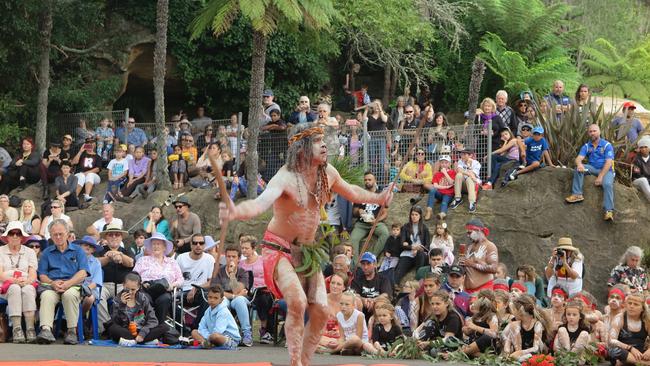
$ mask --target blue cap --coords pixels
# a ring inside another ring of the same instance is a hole
[[[544,128],[540,126],[539,126],[532,128],[532,133],[535,134],[544,134]]]
[[[365,262],[374,263],[378,262],[376,257],[373,253],[369,252],[365,252],[361,257],[360,262],[367,261]]]
[[[264,89],[263,95],[264,97],[273,96],[274,96],[274,94],[272,90],[270,89],[266,89],[265,91]]]
[[[80,246],[84,244],[88,245],[94,248],[96,250],[94,251],[99,251],[103,249],[101,245],[97,243],[96,239],[93,236],[87,235],[82,238],[83,239],[73,241],[72,243]]]

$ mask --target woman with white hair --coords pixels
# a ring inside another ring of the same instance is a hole
[[[637,292],[641,293],[648,288],[648,284],[646,272],[644,268],[640,267],[640,263],[644,255],[644,250],[637,246],[629,246],[622,256],[619,263],[611,272],[608,282],[608,286],[612,287],[618,284],[627,286],[631,292]]]

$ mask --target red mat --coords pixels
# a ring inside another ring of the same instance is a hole
[[[272,364],[267,362],[249,363],[205,363],[195,362],[189,363],[167,362],[93,362],[50,360],[52,361],[27,361],[23,362],[17,361],[0,361],[0,365],[23,366],[32,366],[36,365],[41,366],[194,366],[198,365],[207,366],[272,366]]]

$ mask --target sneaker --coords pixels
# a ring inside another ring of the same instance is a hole
[[[36,338],[36,333],[34,328],[32,328],[26,330],[26,342],[31,344],[36,343],[37,337]]]
[[[46,327],[42,327],[40,332],[37,337],[37,342],[40,344],[49,344],[55,342],[56,340],[51,330],[52,329],[50,329]]]
[[[93,197],[87,194],[85,194],[83,195],[84,199],[85,202],[89,202],[93,200]]]
[[[463,200],[462,197],[460,198],[454,198],[454,200],[450,203],[449,207],[452,209],[455,209],[462,204]]]
[[[431,207],[427,207],[426,210],[426,214],[425,212],[424,219],[425,221],[429,221],[431,219],[433,211],[433,208]]]
[[[483,183],[482,188],[484,190],[491,190],[493,189],[492,184],[491,182],[488,182],[484,184]]]
[[[12,334],[13,332],[13,343],[25,343],[26,340],[25,337],[24,333],[21,327],[17,326],[16,325],[13,329]]]
[[[151,345],[155,346],[161,343],[160,342],[158,339],[154,339],[150,341],[144,343],[144,345]]]
[[[568,203],[576,203],[584,201],[584,199],[583,195],[579,194],[573,194],[566,198],[565,197],[565,201]]]
[[[110,202],[106,199],[104,199],[102,203],[104,204],[108,204]]]
[[[122,338],[120,338],[119,342],[119,346],[126,347],[132,347],[136,345],[137,343],[135,339],[129,340]]]
[[[476,212],[476,208],[477,208],[476,202],[473,202],[469,204],[469,212],[473,213]]]
[[[269,332],[265,332],[260,338],[260,343],[263,344],[273,344],[274,340],[273,341],[273,337]]]
[[[71,328],[67,330],[66,335],[64,339],[64,344],[74,345],[78,344],[78,342],[77,333],[75,328]]]
[[[242,338],[242,344],[247,347],[252,347],[253,345],[253,338],[251,332],[252,331],[245,331]]]
[[[613,211],[606,211],[604,215],[604,220],[607,221],[613,221],[614,215]]]
[[[517,179],[517,171],[518,170],[514,169],[510,171],[508,175],[510,181],[512,181]]]
[[[441,212],[437,214],[437,216],[438,220],[442,220],[441,221],[445,219],[447,215],[445,214],[447,213]]]

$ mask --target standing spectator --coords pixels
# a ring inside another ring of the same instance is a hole
[[[79,306],[81,299],[80,286],[88,275],[89,271],[86,254],[80,247],[68,243],[68,235],[69,229],[67,223],[63,220],[55,220],[50,226],[50,234],[53,243],[44,250],[39,261],[38,270],[41,286],[46,289],[40,294],[40,307],[39,316],[41,329],[37,338],[39,343],[49,344],[55,342],[55,337],[52,332],[56,305],[62,301],[67,325],[67,332],[64,340],[64,344],[78,344],[77,331],[82,331],[77,329]]]
[[[69,160],[70,158],[69,154],[62,152],[60,143],[51,143],[49,148],[43,152],[42,160],[40,166],[39,165],[43,191],[42,195],[44,200],[48,200],[50,192],[48,184],[53,183],[57,177],[61,175],[61,163],[65,160]]]
[[[451,166],[451,158],[447,155],[442,155],[439,160],[439,171],[435,173],[431,182],[432,183],[425,183],[423,187],[429,191],[426,212],[424,219],[426,221],[430,220],[432,216],[434,205],[437,200],[441,200],[440,212],[437,217],[443,221],[447,214],[449,203],[454,199],[456,171],[450,168]]]
[[[103,249],[98,257],[104,273],[104,283],[101,292],[99,308],[99,320],[102,329],[105,323],[110,320],[110,316],[108,307],[108,303],[112,298],[114,302],[117,296],[122,292],[125,276],[132,271],[135,264],[135,260],[129,251],[124,247],[123,240],[127,232],[121,229],[121,225],[117,225],[113,223],[101,232],[101,239],[105,244]]]
[[[75,145],[80,146],[84,143],[89,139],[96,140],[95,132],[88,125],[86,119],[79,119],[79,126],[75,128],[74,132],[75,136]]]
[[[263,102],[262,102],[264,110],[263,113],[263,121],[266,125],[271,119],[270,115],[270,111],[276,109],[281,112],[280,106],[274,102],[274,92],[270,89],[266,89],[268,90],[264,90],[262,97],[263,97]]]
[[[395,283],[399,284],[404,276],[410,271],[421,267],[425,265],[427,260],[426,249],[431,240],[429,230],[423,222],[423,214],[422,209],[418,206],[414,206],[410,209],[409,216],[409,222],[402,226],[400,234],[402,245],[399,260],[395,272]]]
[[[430,153],[435,155],[442,152],[443,147],[445,144],[446,137],[449,130],[449,127],[446,115],[441,112],[437,112],[434,117],[434,123],[428,131],[429,136],[428,137],[427,142],[429,146],[427,150]]]
[[[107,118],[103,118],[100,122],[100,126],[96,127],[95,134],[97,141],[97,154],[105,161],[109,159],[107,158],[111,155],[115,136],[112,126],[112,121]]]
[[[55,178],[56,195],[56,199],[64,203],[66,207],[79,207],[80,205],[76,191],[77,190],[78,182],[77,176],[72,174],[72,166],[70,161],[63,161],[61,164],[61,175]]]
[[[400,153],[405,156],[409,156],[413,153],[410,151],[406,151],[410,145],[411,141],[415,138],[416,130],[420,123],[420,119],[418,117],[415,113],[415,108],[412,106],[405,106],[404,111],[405,115],[398,127],[398,132],[400,136],[400,147],[401,145]],[[416,141],[416,146],[419,145],[420,141]]]
[[[502,123],[513,131],[517,131],[517,127],[515,124],[514,112],[512,108],[508,104],[508,93],[504,90],[499,90],[496,94],[495,99],[496,107],[496,111],[497,115],[501,118]]]
[[[51,206],[50,204],[51,211],[51,215],[44,217],[41,222],[39,235],[48,241],[50,239],[49,230],[49,226],[53,221],[57,219],[61,219],[65,220],[68,224],[70,228],[73,228],[73,224],[69,216],[65,214],[65,209],[64,202],[57,199],[51,201]]]
[[[575,161],[576,165],[576,169],[573,173],[572,195],[566,198],[567,203],[578,203],[584,200],[583,194],[584,176],[589,174],[596,175],[595,186],[602,186],[603,190],[603,196],[604,220],[608,221],[612,221],[614,217],[614,172],[613,168],[614,150],[611,144],[607,141],[601,138],[601,132],[598,125],[593,124],[589,126],[588,133],[590,141],[583,145]],[[589,164],[582,164],[585,158],[589,159]]]
[[[629,291],[633,292],[644,293],[648,288],[648,284],[647,275],[645,269],[639,265],[644,255],[644,250],[637,246],[629,246],[626,250],[620,260],[620,262],[616,267],[612,269],[608,282],[608,286],[611,287],[621,284],[627,287]]]
[[[456,169],[456,174],[454,184],[454,200],[450,203],[450,208],[455,209],[463,202],[462,196],[462,192],[466,191],[468,195],[469,207],[469,212],[476,212],[476,200],[479,187],[481,183],[480,174],[481,164],[476,160],[472,158],[473,152],[466,148],[460,151],[461,159],[457,162]]]
[[[521,136],[521,130],[523,126],[529,125],[531,130],[532,129],[530,113],[533,110],[531,106],[531,101],[520,99],[515,102],[514,116],[512,126],[516,128],[510,131],[517,136]]]
[[[573,108],[575,108],[578,113],[580,120],[583,121],[585,126],[589,126],[593,122],[591,117],[597,113],[597,108],[596,104],[592,101],[591,97],[591,93],[589,87],[585,84],[581,84],[576,91],[575,96],[575,100],[573,104]]]
[[[89,138],[83,146],[72,160],[72,164],[77,166],[77,183],[76,196],[79,197],[83,189],[84,192],[83,197],[85,202],[89,202],[94,198],[91,196],[92,190],[94,185],[98,185],[101,181],[100,176],[98,175],[101,169],[101,158],[96,153],[95,144],[95,140]]]
[[[635,115],[636,107],[634,102],[626,102],[622,105],[624,116],[616,117],[612,122],[613,126],[617,127],[617,139],[620,140],[626,138],[628,146],[634,144],[637,140],[639,136],[644,130],[643,124],[641,122]]]
[[[247,296],[251,281],[249,276],[249,272],[238,266],[241,255],[241,249],[235,245],[231,245],[225,248],[226,265],[220,267],[219,273],[213,275],[210,285],[220,285],[224,291],[226,306],[235,311],[240,323],[243,335],[242,340],[242,344],[247,347],[251,347],[253,343],[252,332],[248,309],[249,302]]]
[[[176,259],[183,275],[184,281],[182,286],[182,290],[185,304],[192,305],[199,305],[204,304],[202,298],[209,285],[212,275],[215,263],[215,258],[203,251],[206,243],[204,236],[201,234],[194,234],[191,239],[191,251],[178,255]],[[205,310],[205,306],[199,308],[198,315],[191,328],[196,328],[200,321]]]
[[[135,127],[136,123],[135,118],[129,117],[126,127],[121,127],[116,130],[115,135],[116,140],[114,144],[122,144],[133,145],[137,147],[146,145],[148,141],[146,134],[141,128]]]
[[[371,104],[364,105],[363,121],[367,121],[367,130],[370,135],[369,148],[370,165],[371,169],[380,181],[384,182],[384,166],[386,163],[386,151],[387,147],[386,134],[386,125],[388,121],[388,117],[383,110],[380,101],[376,101]]]
[[[135,148],[134,159],[128,161],[128,180],[118,195],[119,199],[123,200],[131,195],[139,184],[144,183],[150,168],[151,160],[145,154],[144,147],[139,146]]]
[[[361,240],[367,237],[374,222],[378,221],[373,235],[377,237],[377,240],[371,251],[374,253],[380,253],[383,249],[385,242],[389,235],[389,230],[384,222],[387,216],[387,208],[382,213],[380,205],[367,203],[353,205],[353,216],[358,218],[350,235],[350,239],[354,249],[354,256],[358,258]],[[375,193],[379,192],[375,177],[371,172],[364,173],[364,185],[366,190]]]
[[[390,281],[384,277],[382,273],[377,273],[377,260],[375,255],[370,252],[366,252],[361,256],[360,263],[362,275],[355,276],[352,282],[351,289],[360,295],[363,305],[364,313],[371,314],[374,309],[374,303],[380,296],[387,297],[388,299],[392,298],[392,294],[393,290]]]
[[[216,143],[218,140],[218,138],[214,132],[214,127],[211,125],[207,125],[204,130],[202,134],[198,135],[196,140],[196,144],[198,151],[203,151],[203,149],[212,143]]]
[[[227,136],[230,148],[232,154],[236,154],[239,150],[238,141],[240,137],[239,119],[237,113],[232,113],[230,117],[230,124],[226,128],[226,136]]]
[[[2,194],[1,196],[0,194],[0,207],[4,212],[7,221],[14,221],[18,220],[19,216],[18,210],[15,208],[10,206],[9,203],[9,198],[6,194]]]
[[[21,144],[22,148],[21,152],[14,157],[9,166],[6,173],[0,176],[0,193],[7,194],[15,188],[19,186],[22,190],[29,184],[37,183],[40,179],[40,166],[41,162],[40,157],[31,138],[26,137],[21,140]]]
[[[102,218],[97,220],[86,229],[87,233],[95,237],[95,238],[99,238],[101,232],[107,230],[108,226],[112,224],[117,227],[121,229],[123,226],[123,222],[121,219],[114,217],[114,208],[112,204],[104,204],[102,208]]]
[[[496,110],[496,104],[492,98],[486,98],[481,102],[480,109],[476,109],[476,123],[481,125],[481,133],[479,145],[485,147],[487,151],[488,143],[491,143],[492,151],[497,150],[500,146],[500,137],[498,133],[501,129],[507,127],[499,115]],[[491,128],[489,127],[491,122]]]
[[[497,270],[498,261],[498,250],[495,244],[487,239],[490,231],[479,219],[471,219],[466,225],[468,237],[471,241],[466,255],[459,258],[459,264],[464,267],[466,272],[465,281],[465,291],[471,294],[484,289],[492,289],[494,276]]]
[[[177,215],[172,222],[172,235],[176,248],[176,253],[184,253],[190,250],[191,239],[193,235],[201,233],[201,221],[198,215],[190,211],[191,205],[188,198],[185,196],[180,196],[172,203],[175,207]]]
[[[353,92],[352,94],[355,99],[355,108],[357,108],[371,104],[371,98],[368,93],[368,85],[366,84],[362,84],[360,90]]]
[[[27,239],[28,235],[23,229],[21,223],[12,220],[8,225],[0,240],[8,245],[0,246],[0,281],[2,285],[0,292],[0,298],[8,301],[7,312],[13,326],[13,343],[36,342],[35,322],[36,300],[36,291],[33,285],[36,281],[37,257],[36,252],[21,243]],[[22,324],[23,317],[26,325],[24,332]]]
[[[638,153],[633,161],[632,178],[632,185],[642,192],[646,199],[650,202],[650,136],[643,136],[638,143]]]
[[[191,122],[192,127],[196,130],[194,131],[197,132],[205,129],[212,124],[212,118],[205,115],[205,107],[201,105],[197,107],[196,116]]]
[[[310,100],[307,96],[300,96],[297,107],[291,114],[288,120],[288,124],[295,125],[300,123],[313,122],[318,118],[317,114],[311,111]]]
[[[68,154],[66,155],[70,157],[71,160],[74,155],[74,152],[72,144],[73,140],[72,136],[68,134],[65,134],[62,138],[62,152]]]
[[[572,102],[569,96],[564,95],[565,87],[564,82],[560,80],[555,80],[553,84],[553,92],[550,94],[544,97],[552,111],[555,111],[557,120],[561,119],[562,114],[567,112]]]
[[[36,214],[35,203],[31,200],[24,200],[21,205],[19,221],[21,222],[25,231],[30,234],[39,234],[41,226],[41,220],[40,216]]]
[[[567,291],[570,298],[582,290],[582,282],[584,258],[578,248],[573,246],[571,238],[563,237],[558,239],[558,246],[554,249],[550,258],[545,268],[545,274],[548,282],[547,289],[548,298],[552,296],[552,291],[555,286],[559,285]]]
[[[396,127],[401,125],[403,118],[404,120],[405,114],[404,110],[407,103],[407,99],[403,96],[397,96],[396,106],[391,110],[389,122],[392,130]]]

